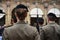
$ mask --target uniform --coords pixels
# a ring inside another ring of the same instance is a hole
[[[41,28],[43,29],[40,29],[40,39],[43,40],[59,40],[58,36],[56,35],[57,33],[60,34],[60,29],[59,25],[54,22],[49,22],[49,24]]]
[[[3,40],[40,40],[39,34],[38,33],[36,29],[37,28],[32,27],[23,21],[22,22],[18,22],[15,24],[14,25],[14,26],[7,28],[6,27],[3,33]]]

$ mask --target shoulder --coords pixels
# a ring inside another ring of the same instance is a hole
[[[47,27],[50,25],[46,25],[42,27],[42,29],[46,29],[50,27]]]
[[[34,31],[34,32],[37,31],[36,27],[32,26],[29,26],[28,29]]]
[[[57,23],[55,28],[56,30],[56,32],[60,34],[60,27]]]
[[[36,34],[38,32],[36,28],[37,27],[29,26],[26,28],[26,31],[30,34]]]
[[[58,27],[60,27],[60,25],[56,24],[54,24]]]
[[[47,26],[43,26],[42,29],[42,30],[46,31],[50,31],[51,29],[50,25],[45,25]]]
[[[15,29],[14,26],[12,26],[10,27],[4,28],[4,31],[8,33],[14,30]]]

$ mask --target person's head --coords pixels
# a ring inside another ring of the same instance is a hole
[[[15,15],[17,19],[21,20],[25,20],[25,19],[27,15],[28,10],[27,6],[23,5],[24,4],[20,4],[16,6],[15,13],[16,11]]]
[[[21,4],[18,5],[13,9],[12,14],[12,19],[14,20],[14,24],[15,22],[16,24],[17,20],[25,20],[25,18],[27,15],[28,9],[25,5]]]
[[[12,11],[12,17],[11,22],[12,24],[17,22],[17,20],[15,14],[15,7]]]
[[[1,8],[0,10],[0,26],[3,26],[5,23],[5,14]]]
[[[54,13],[50,13],[46,16],[48,17],[48,21],[55,21],[57,18],[55,14]]]
[[[43,18],[39,18],[38,21],[40,25],[43,25],[44,21],[44,19]]]

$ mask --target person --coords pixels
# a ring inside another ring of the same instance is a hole
[[[15,14],[15,8],[12,10],[12,14],[11,23],[13,26],[15,22],[16,24],[17,20],[14,14]]]
[[[43,40],[59,40],[58,35],[56,34],[60,34],[60,28],[58,24],[56,23],[55,22],[56,18],[57,18],[55,14],[54,13],[50,13],[47,15],[48,21],[48,23],[45,27],[44,25],[40,31],[40,39]]]
[[[1,37],[4,29],[5,19],[5,12],[4,14],[3,10],[0,9],[0,35]]]
[[[44,19],[42,17],[38,19],[39,29],[40,30],[41,30],[42,26],[43,28]],[[40,31],[39,31],[39,32],[40,35]]]
[[[44,19],[43,18],[39,18],[38,21],[39,26],[40,28],[43,27]]]
[[[3,10],[0,9],[0,26],[4,26],[5,22],[5,12],[4,14]]]
[[[0,40],[2,40],[2,34],[4,30],[5,20],[5,14],[1,8],[0,10]]]
[[[17,20],[17,21],[12,27],[6,28],[4,29],[3,36],[3,40],[40,40],[40,37],[38,33],[36,28],[29,25],[24,21],[27,16],[28,9],[25,5],[21,4],[17,5],[15,10],[15,14],[14,14]]]

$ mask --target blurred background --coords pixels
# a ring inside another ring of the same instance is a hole
[[[47,14],[51,12],[55,14],[57,14],[55,15],[59,18],[58,19],[56,22],[60,25],[60,0],[0,0],[0,10],[2,10],[6,15],[5,14],[5,19],[2,19],[5,21],[1,23],[4,24],[2,23],[6,23],[4,25],[8,26],[12,25],[11,22],[12,13],[11,13],[13,8],[17,6],[19,4],[23,4],[27,6],[29,10],[28,15],[25,20],[27,23],[33,26],[37,25],[36,24],[37,16],[37,14],[39,18],[43,17],[44,21],[44,25],[46,25],[48,23],[47,18]],[[0,19],[0,21],[1,21],[1,20]]]

